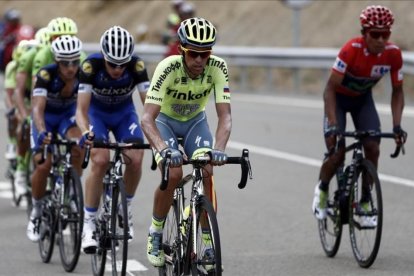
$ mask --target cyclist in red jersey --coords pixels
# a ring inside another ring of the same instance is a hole
[[[324,136],[328,152],[332,152],[337,142],[337,135],[346,130],[346,113],[350,113],[356,130],[369,131],[380,131],[381,127],[379,117],[372,96],[372,89],[383,76],[389,73],[391,77],[392,86],[391,105],[393,121],[393,130],[396,135],[395,140],[397,144],[405,143],[406,133],[401,127],[401,121],[404,104],[402,62],[401,50],[394,44],[389,41],[392,26],[394,19],[392,12],[385,6],[368,6],[361,12],[360,19],[362,36],[349,40],[341,49],[334,64],[324,92],[325,113],[324,118]],[[319,179],[315,189],[312,211],[317,219],[324,219],[326,215],[326,206],[328,194],[329,182],[335,174],[338,167],[344,162],[345,154],[345,140],[339,142],[339,150],[325,159],[320,170]],[[380,139],[374,138],[366,138],[363,142],[365,156],[377,167],[379,155],[379,149]]]

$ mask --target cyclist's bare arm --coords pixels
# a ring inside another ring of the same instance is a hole
[[[402,84],[398,85],[393,85],[392,89],[391,106],[393,121],[393,126],[400,126],[401,124],[402,115],[404,106],[404,96]]]
[[[5,102],[7,110],[9,110],[14,107],[15,107],[15,104],[13,99],[14,89],[12,88],[6,88],[6,93]]]
[[[36,127],[39,133],[46,131],[46,129],[44,117],[44,113],[46,105],[47,98],[44,96],[33,96],[32,99],[33,120]]]
[[[213,148],[218,149],[224,151],[226,147],[227,143],[229,139],[232,127],[231,107],[229,103],[218,103],[216,104],[216,108],[218,119],[218,123],[215,138],[215,147]]]
[[[144,111],[142,116],[141,125],[142,129],[150,144],[159,152],[166,147],[166,145],[164,141],[161,137],[160,133],[157,127],[156,128],[155,120],[158,115],[160,112],[161,106],[154,104],[146,103],[144,106]]]
[[[80,129],[82,133],[89,131],[89,123],[88,112],[91,100],[91,93],[78,93],[77,103],[76,114],[76,122]]]
[[[325,112],[327,116],[328,120],[328,125],[330,126],[335,125],[337,124],[336,111],[336,93],[337,87],[339,87],[343,81],[344,75],[342,75],[334,71],[332,71],[325,88],[324,95],[324,100]]]
[[[25,97],[25,85],[28,75],[26,72],[17,72],[16,77],[15,101],[18,111],[22,118],[27,118],[30,113],[30,111],[26,108],[24,99]]]

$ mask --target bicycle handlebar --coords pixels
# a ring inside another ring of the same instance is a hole
[[[151,149],[151,148],[150,144],[129,143],[119,142],[105,142],[95,141],[97,142],[93,142],[93,146],[87,145],[86,146],[84,158],[82,164],[82,168],[85,169],[88,165],[90,157],[90,152],[92,147],[95,148],[109,149],[113,150],[124,149]],[[152,164],[151,169],[153,166]]]
[[[241,157],[228,157],[226,164],[241,164],[241,179],[238,185],[238,189],[242,189],[246,187],[248,177],[252,180],[252,173],[251,166],[249,158],[249,149],[243,149]],[[162,180],[160,186],[160,190],[166,190],[168,183],[169,170],[169,166],[171,161],[171,152],[168,151],[166,154],[166,158],[163,159],[162,172]],[[196,159],[184,160],[182,165],[189,165],[187,164],[198,165],[202,165],[209,164],[211,160],[209,156],[203,156]]]
[[[391,138],[395,139],[396,135],[395,133],[388,132],[368,131],[355,131],[351,132],[344,132],[339,134],[338,136],[341,137],[352,137],[359,141],[364,138],[369,137],[390,138]],[[399,144],[401,145],[396,145],[396,147],[394,151],[394,153],[390,154],[390,158],[395,158],[399,156],[399,155],[401,151],[404,156],[405,152],[404,144]],[[337,139],[336,147],[335,148],[335,152],[338,148],[340,139]]]
[[[45,144],[43,148],[43,152],[42,153],[41,158],[38,162],[39,165],[44,163],[47,158],[47,154],[49,146],[54,145],[63,145],[67,147],[70,147],[78,144],[78,140],[76,139],[66,139],[52,138],[50,144]]]

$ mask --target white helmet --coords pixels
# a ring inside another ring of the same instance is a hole
[[[62,35],[54,40],[51,45],[52,51],[54,55],[56,61],[66,60],[69,61],[77,59],[79,59],[81,53],[82,43],[76,36],[66,35]]]
[[[126,30],[119,26],[115,26],[105,31],[100,40],[101,49],[105,59],[110,62],[119,65],[121,65],[131,60],[132,55],[134,51],[134,41],[132,35]]]

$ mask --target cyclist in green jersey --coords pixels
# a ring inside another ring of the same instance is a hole
[[[51,20],[48,25],[49,32],[51,41],[62,35],[77,35],[78,31],[76,23],[72,19],[65,17],[58,17]],[[46,65],[54,63],[54,57],[50,45],[41,49],[36,55],[33,61],[32,76],[35,77],[40,68]],[[86,58],[86,54],[83,52],[81,52],[81,62]]]
[[[38,47],[33,47],[21,55],[18,60],[18,65],[16,71],[16,83],[14,95],[18,118],[17,141],[17,166],[14,178],[17,195],[25,194],[27,190],[27,178],[26,173],[29,160],[28,151],[30,144],[29,140],[30,132],[29,124],[30,116],[30,99],[32,84],[31,72],[33,59],[35,55],[39,50],[41,48],[50,43],[50,36],[47,28],[40,28],[35,35],[35,39],[38,43]],[[28,137],[25,140],[24,137]],[[23,127],[25,125],[28,127]]]
[[[10,160],[16,158],[16,130],[18,121],[16,111],[16,106],[14,98],[14,93],[16,86],[16,74],[19,63],[18,61],[22,54],[33,48],[35,48],[38,44],[36,40],[21,40],[17,46],[13,51],[12,56],[12,60],[6,65],[5,72],[4,89],[5,87],[5,98],[6,114],[8,126],[8,137],[9,139],[5,155],[6,159]]]
[[[167,151],[171,152],[171,162],[167,189],[163,191],[157,188],[154,197],[152,222],[149,231],[147,250],[147,256],[150,263],[155,266],[163,266],[165,262],[165,257],[162,247],[162,235],[163,225],[173,200],[173,193],[176,186],[183,175],[182,166],[183,156],[178,148],[180,142],[186,156],[193,158],[201,155],[210,154],[213,165],[222,165],[226,163],[227,157],[225,150],[231,131],[232,121],[231,117],[230,94],[228,83],[228,70],[225,60],[211,54],[216,40],[216,29],[210,22],[202,18],[191,18],[182,22],[177,32],[180,42],[180,55],[174,55],[166,58],[159,63],[156,69],[146,98],[142,120],[142,128],[156,155],[156,159],[158,163],[164,158]],[[218,123],[215,135],[215,145],[207,122],[205,107],[211,94],[214,94],[218,119]],[[209,177],[204,178],[204,186],[206,195],[216,208],[215,192],[213,182],[213,170],[211,164],[206,167]],[[208,237],[204,241],[206,249],[203,255],[207,256],[212,252]]]

